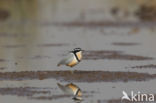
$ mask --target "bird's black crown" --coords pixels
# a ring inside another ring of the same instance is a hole
[[[80,48],[76,48],[72,51],[78,51],[76,52],[83,50]]]
[[[69,52],[76,53],[80,51],[85,51],[80,48],[74,48],[73,51],[71,51]]]

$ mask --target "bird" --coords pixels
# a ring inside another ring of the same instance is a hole
[[[69,54],[58,63],[57,66],[65,65],[71,67],[72,67],[78,64],[82,59],[82,51],[85,51],[80,48],[75,48],[74,50],[69,52]]]
[[[74,97],[72,99],[80,101],[82,101],[82,92],[80,88],[76,85],[72,83],[66,84],[67,85],[63,85],[59,83],[57,83],[58,87],[66,94],[73,95]]]

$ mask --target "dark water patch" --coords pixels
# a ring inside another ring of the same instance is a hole
[[[24,71],[20,72],[0,72],[0,80],[19,80],[17,81],[24,80],[32,80],[36,79],[41,80],[52,78],[56,79],[57,80],[73,82],[120,82],[137,81],[146,81],[151,79],[155,79],[156,78],[156,74],[141,73],[133,72],[118,72],[100,71],[74,71],[74,73],[71,73],[71,71]]]
[[[63,46],[67,46],[69,44],[64,44],[58,43],[56,44],[52,43],[48,43],[50,44],[40,44],[37,46],[42,47],[58,47]]]
[[[151,27],[156,26],[156,22],[137,22],[125,21],[123,22],[119,21],[121,22],[115,21],[117,22],[111,21],[96,21],[86,22],[75,21],[71,22],[62,22],[52,23],[53,25],[58,26],[73,27],[123,27],[121,28],[126,27]]]
[[[69,99],[73,98],[73,95],[64,94],[62,95],[58,95],[44,96],[35,96],[37,97],[33,96],[32,95],[31,99],[42,100],[52,100],[56,99],[69,98]],[[91,95],[83,95],[82,98],[85,98],[83,99],[93,96]],[[78,103],[79,103],[79,102],[78,101]]]
[[[120,8],[118,7],[112,7],[110,11],[112,15],[116,16],[116,14],[117,16],[120,10]]]
[[[119,51],[110,51],[101,50],[97,51],[85,51],[84,53],[84,57],[83,58],[87,60],[91,59],[90,60],[106,59],[123,60],[138,60],[136,61],[143,60],[151,60],[154,58],[150,57],[139,56],[135,55],[125,54],[123,52]]]
[[[115,42],[113,43],[112,44],[112,45],[119,46],[133,46],[138,45],[138,43],[134,43],[126,42],[128,43],[124,42]]]
[[[134,66],[130,68],[134,69],[156,69],[156,65],[152,64],[149,64],[147,65]]]
[[[2,70],[6,69],[6,67],[0,67],[0,70]]]
[[[30,58],[33,59],[47,59],[45,58],[49,59],[52,57],[48,56],[37,55]]]
[[[84,95],[85,94],[91,94],[98,93],[100,92],[92,91],[82,91]]]
[[[7,60],[4,59],[0,59],[0,62],[5,62]]]
[[[31,97],[31,99],[44,100],[49,100],[58,99],[67,98],[71,97],[72,99],[73,95],[53,95],[51,96],[38,96],[34,97],[36,96]]]
[[[50,92],[50,88],[46,88],[32,87],[15,87],[13,88],[9,87],[7,88],[0,88],[0,95],[11,95],[22,96],[31,97],[35,95],[36,94],[42,94],[43,95],[52,93]]]
[[[23,46],[23,48],[27,46],[25,45],[4,45],[1,47],[8,48],[22,48]]]
[[[0,21],[4,21],[5,20],[10,16],[10,12],[7,10],[0,8]]]
[[[34,55],[36,56],[29,57],[25,57],[21,56],[23,57],[17,57],[20,59],[30,59],[34,60],[39,59],[51,59],[52,57],[51,56],[39,55]],[[19,63],[14,63],[17,64]]]
[[[19,34],[13,34],[0,32],[0,37],[11,37],[15,38],[19,36]],[[22,36],[24,36],[23,34]]]

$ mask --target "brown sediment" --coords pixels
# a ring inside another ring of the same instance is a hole
[[[39,96],[35,97],[35,96],[30,97],[30,99],[44,100],[50,100],[57,99],[68,98],[70,98],[68,97],[73,98],[73,95],[64,94],[62,95],[58,95],[44,96]],[[87,98],[93,95],[83,95],[82,98]]]
[[[27,97],[29,99],[45,100],[60,99],[69,97],[73,97],[73,95],[69,95],[65,94],[59,95],[52,94],[51,89],[52,89],[54,88],[49,88],[33,87],[8,87],[6,88],[0,88],[0,95],[9,95],[16,96]],[[89,95],[85,95],[82,97],[89,97]]]
[[[16,37],[21,36],[18,34],[13,34],[0,32],[0,37]],[[24,36],[26,35],[21,35],[23,36]]]
[[[69,44],[65,44],[57,43],[59,44],[50,43],[48,44],[40,44],[37,46],[42,47],[54,47],[65,46]]]
[[[8,48],[19,48],[27,46],[25,45],[3,45],[3,47]]]
[[[52,57],[48,56],[45,56],[37,55],[33,57],[30,58],[33,59],[41,59],[46,58],[50,59]]]
[[[113,45],[120,46],[134,46],[139,44],[137,43],[125,42],[116,42],[112,43]]]
[[[23,71],[21,72],[0,72],[0,80],[19,80],[17,81],[24,80],[32,80],[37,79],[42,80],[52,78],[57,80],[73,82],[120,82],[137,81],[146,81],[151,79],[155,79],[156,78],[156,74],[141,73],[133,72],[119,72],[101,71],[74,71],[73,75],[71,72],[72,71]]]
[[[75,21],[71,22],[56,22],[48,25],[52,25],[52,24],[56,26],[60,26],[71,27],[152,27],[156,25],[156,22],[137,22],[125,21],[123,22],[119,21],[121,22],[115,21],[117,22],[111,21],[96,21],[86,22]]]
[[[92,60],[103,59],[108,59],[123,60],[151,60],[154,58],[150,57],[139,56],[135,55],[125,54],[123,52],[119,51],[110,51],[101,50],[97,51],[85,51],[84,54],[83,59],[88,59],[86,60],[90,59]]]
[[[25,57],[21,56],[23,57],[17,57],[20,59],[25,59],[23,58],[30,59],[50,59],[51,57],[52,56],[39,55],[34,55],[36,56],[29,57]],[[15,63],[16,66],[18,63]]]
[[[74,97],[71,95],[52,95],[51,89],[54,89],[52,88],[48,88],[32,87],[15,87],[13,88],[9,87],[7,88],[0,88],[0,95],[14,95],[18,96],[27,97],[29,99],[33,99],[46,100],[59,99],[69,97]]]
[[[0,67],[0,70],[2,70],[6,69],[6,67]]]
[[[4,59],[0,59],[0,62],[5,62],[7,60]]]
[[[156,69],[156,65],[152,64],[147,64],[149,65],[143,65],[130,67],[134,69],[136,68],[137,69]]]
[[[9,11],[1,8],[0,11],[0,21],[3,21],[7,19],[10,15]]]
[[[99,92],[93,91],[83,91],[83,95],[84,93],[87,94],[92,94],[97,93]]]
[[[35,97],[34,95],[34,97],[30,97],[30,99],[44,100],[49,100],[56,99],[60,99],[69,97],[73,97],[73,95],[54,95],[50,96],[39,96]]]
[[[51,93],[50,90],[52,88],[46,88],[32,87],[15,87],[13,88],[9,87],[7,88],[0,88],[0,95],[11,95],[24,96],[31,97],[35,95],[36,94],[41,94],[45,95],[46,94],[50,94]]]

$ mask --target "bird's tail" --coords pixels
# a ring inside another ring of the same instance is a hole
[[[59,83],[57,83],[58,87],[63,91],[65,91],[65,86]]]
[[[56,84],[60,87],[61,87],[63,86],[59,83]]]

